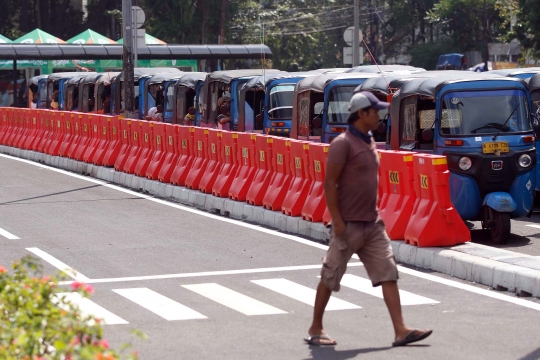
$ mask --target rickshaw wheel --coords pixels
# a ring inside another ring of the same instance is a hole
[[[492,218],[490,229],[491,237],[493,242],[497,244],[505,244],[508,242],[511,228],[510,215],[509,213],[499,212],[492,210],[491,213]]]

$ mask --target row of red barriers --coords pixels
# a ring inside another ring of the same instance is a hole
[[[83,113],[28,109],[0,108],[0,144],[69,158],[102,166],[113,166],[116,170],[198,190],[221,197],[226,197],[293,216],[301,216],[308,221],[330,223],[330,217],[326,207],[323,185],[328,145],[311,143],[284,138],[248,133],[238,133],[205,128],[191,127]]]

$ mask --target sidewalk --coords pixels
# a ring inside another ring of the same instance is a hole
[[[151,180],[111,169],[69,159],[0,145],[0,153],[6,154],[42,163],[51,166],[89,176],[134,190],[144,192],[153,196],[190,206],[217,214],[290,233],[326,243],[329,237],[329,230],[321,223],[314,223],[249,204],[218,197],[182,187]],[[465,280],[485,285],[501,291],[516,292],[518,296],[525,297],[533,296],[540,297],[540,257],[536,257],[478,244],[469,243],[443,248],[419,248],[400,241],[392,241],[393,250],[397,261],[403,264],[434,271]]]

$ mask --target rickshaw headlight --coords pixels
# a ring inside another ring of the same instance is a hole
[[[470,158],[468,157],[461,157],[458,163],[460,169],[464,171],[468,170],[471,168],[472,164],[472,162]]]
[[[532,160],[530,156],[527,154],[522,154],[518,159],[518,163],[521,167],[525,168],[530,166],[532,164]]]

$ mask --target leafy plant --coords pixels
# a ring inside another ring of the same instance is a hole
[[[99,319],[82,313],[78,307],[68,301],[66,296],[62,295],[67,290],[57,286],[59,279],[63,280],[63,274],[56,277],[43,276],[41,267],[35,258],[28,256],[13,264],[11,273],[0,265],[0,359],[26,359],[31,360],[60,359],[64,360],[75,359],[87,359],[106,360],[121,359],[121,353],[110,348],[108,342],[103,336],[103,330]],[[74,281],[70,295],[88,297],[93,291],[93,286]],[[133,352],[123,358],[130,359],[138,359],[137,353]],[[122,348],[123,353],[130,345],[126,344]]]

